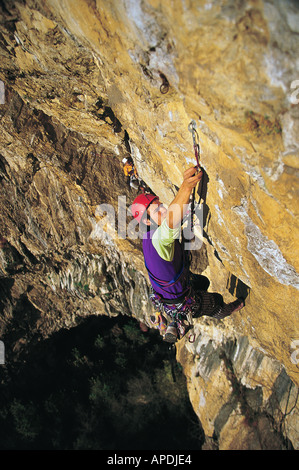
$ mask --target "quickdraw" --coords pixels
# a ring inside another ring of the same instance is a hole
[[[191,120],[191,121],[188,126],[188,130],[192,133],[193,143],[194,150],[198,168],[200,167],[200,150],[199,139],[198,134],[196,130],[196,124],[195,120]]]
[[[188,126],[188,130],[192,133],[193,145],[196,160],[197,164],[197,169],[200,170],[200,161],[201,151],[199,143],[199,137],[196,128],[196,124],[195,120],[191,120],[191,121]],[[195,206],[195,193],[196,189],[194,187],[191,203],[191,234],[194,234],[194,226]],[[201,194],[200,193],[199,204],[203,195]],[[201,193],[202,193],[203,185],[201,187]]]

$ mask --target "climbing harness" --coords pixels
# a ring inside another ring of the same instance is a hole
[[[149,297],[156,311],[168,319],[170,325],[175,324],[178,332],[178,339],[181,339],[193,326],[193,315],[199,307],[192,293],[192,289],[190,287],[184,298],[179,302],[175,299],[169,301],[163,298],[150,286],[150,290]],[[189,342],[193,344],[195,337],[191,332],[189,335]],[[161,335],[165,336],[166,330],[162,330]]]

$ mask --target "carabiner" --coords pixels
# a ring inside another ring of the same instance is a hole
[[[194,343],[195,341],[196,335],[194,333],[190,333],[189,337],[188,339],[190,343]]]
[[[196,122],[195,120],[191,120],[191,121],[188,126],[188,130],[193,133],[196,129]]]

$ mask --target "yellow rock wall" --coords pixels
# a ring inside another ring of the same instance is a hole
[[[292,103],[292,82],[297,79],[296,56],[298,41],[295,18],[299,15],[294,3],[246,1],[240,9],[235,2],[164,2],[84,2],[80,1],[47,1],[42,13],[54,23],[36,14],[45,35],[55,27],[55,21],[91,51],[98,69],[98,79],[88,77],[88,96],[90,88],[99,94],[105,90],[108,102],[130,137],[140,175],[167,204],[173,196],[173,185],[180,186],[182,169],[194,162],[191,136],[187,128],[191,118],[197,122],[202,154],[201,161],[209,179],[206,203],[209,209],[209,221],[206,231],[223,264],[209,258],[209,271],[213,288],[224,292],[229,275],[234,275],[250,288],[246,309],[234,319],[234,325],[258,341],[262,348],[285,365],[292,376],[297,379],[298,367],[291,362],[291,341],[298,336],[298,174],[298,137],[298,105]],[[88,130],[82,129],[85,122],[71,117],[72,111],[64,108],[62,100],[55,111],[66,125],[93,134],[97,139],[97,130],[91,128],[88,120]],[[22,27],[32,32],[31,18],[27,9],[21,7]],[[161,72],[167,77],[171,88],[167,94],[160,93]],[[41,68],[42,49],[39,45],[36,54]],[[51,106],[46,104],[47,111],[51,113]]]

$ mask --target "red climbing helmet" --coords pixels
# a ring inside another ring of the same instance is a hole
[[[138,222],[140,222],[144,214],[148,208],[151,203],[155,200],[159,198],[158,197],[152,194],[139,194],[135,199],[131,207],[132,214],[134,218],[138,220]]]

